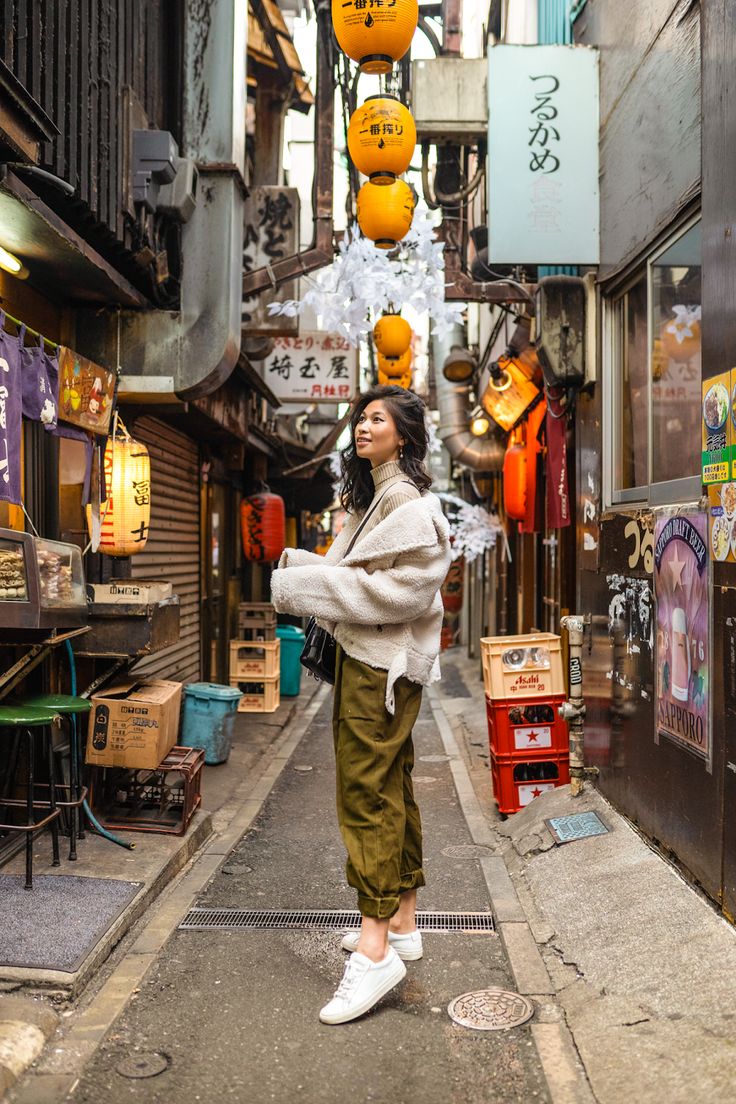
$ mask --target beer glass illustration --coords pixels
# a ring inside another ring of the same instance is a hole
[[[682,702],[688,702],[691,667],[687,620],[685,612],[681,607],[677,607],[672,610],[671,624],[672,632],[672,656],[671,685],[673,697]]]

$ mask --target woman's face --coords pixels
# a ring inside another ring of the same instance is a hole
[[[373,468],[389,461],[398,459],[400,446],[404,443],[399,435],[393,418],[383,401],[377,400],[370,403],[361,414],[354,431],[356,453],[360,459],[369,459]]]

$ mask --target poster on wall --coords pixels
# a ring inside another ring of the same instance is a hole
[[[709,693],[709,584],[706,514],[694,510],[683,513],[662,515],[655,523],[654,579],[657,615],[656,669],[657,735],[665,736],[706,759],[710,758]]]
[[[702,381],[702,413],[701,458],[702,482],[706,485],[727,483],[732,477],[731,468],[732,436],[736,436],[732,431],[732,425],[736,426],[733,407],[733,391],[736,384],[736,370]]]

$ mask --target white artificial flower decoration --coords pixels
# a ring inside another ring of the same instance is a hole
[[[687,339],[695,336],[693,325],[701,322],[702,310],[700,306],[675,305],[671,308],[676,316],[665,327],[665,332],[673,335],[679,345]]]
[[[357,227],[345,233],[335,261],[319,273],[302,299],[269,304],[269,314],[293,317],[309,307],[319,316],[322,329],[342,335],[355,347],[372,328],[374,322],[384,311],[399,310],[409,305],[419,314],[428,313],[432,321],[432,334],[441,335],[461,319],[466,304],[445,301],[444,243],[437,240],[431,216],[421,218],[415,215],[412,227],[399,245],[399,254],[391,259],[385,250],[378,249],[372,241],[362,236]]]
[[[490,513],[481,506],[474,506],[451,494],[441,493],[437,496],[455,511],[448,516],[452,546],[452,559],[455,560],[463,556],[469,564],[496,544],[497,539],[501,537],[508,550],[503,528],[498,517]]]

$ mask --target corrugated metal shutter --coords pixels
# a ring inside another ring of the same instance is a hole
[[[135,668],[136,673],[187,682],[200,679],[200,500],[199,451],[197,442],[158,419],[146,417],[136,421],[133,435],[147,445],[151,459],[152,507],[150,535],[145,549],[131,559],[132,577],[169,580],[180,600],[181,622],[180,639],[176,644],[141,661]]]

